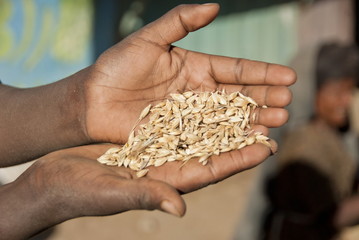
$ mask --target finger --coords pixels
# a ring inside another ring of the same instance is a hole
[[[240,84],[263,85],[283,85],[288,86],[292,84],[296,81],[296,73],[291,69],[287,67],[280,65],[256,61],[218,56],[210,56],[210,74],[214,79],[217,83],[232,84]]]
[[[255,131],[253,132],[259,132],[266,136],[270,135],[269,134],[269,129],[266,127],[262,125],[255,125],[251,128]]]
[[[268,137],[269,135],[269,129],[266,127],[262,125],[255,125],[251,128],[255,131],[253,132],[258,132],[263,134],[264,135]],[[270,149],[272,154],[276,153],[278,149],[277,143],[274,140],[270,139],[269,138],[269,142],[271,146]],[[258,144],[260,144],[259,142]]]
[[[118,145],[117,145],[109,143],[101,143],[97,144],[93,144],[85,145],[77,147],[72,148],[67,150],[68,154],[70,154],[70,153],[74,156],[78,156],[83,158],[96,159],[106,152],[109,148],[118,147],[120,146]]]
[[[270,140],[271,148],[268,147],[263,144],[259,143],[248,146],[242,149],[222,154],[218,156],[214,156],[209,163],[208,170],[215,180],[216,179],[221,180],[232,175],[240,172],[254,167],[261,163],[273,153],[277,151],[277,144],[274,140]]]
[[[179,217],[184,215],[186,210],[185,202],[177,191],[177,190],[168,184],[160,181],[146,178],[131,180],[124,181],[122,178],[118,183],[118,190],[116,194],[116,200],[117,204],[121,204],[124,210],[128,210],[141,209],[152,210],[157,209],[171,214]]]
[[[251,119],[254,119],[253,123],[263,125],[270,128],[279,127],[283,125],[288,122],[289,116],[288,112],[286,109],[280,108],[257,108],[252,115]]]
[[[231,157],[231,153],[222,153],[218,156],[214,156],[210,157],[209,162],[216,161],[217,158],[223,161],[219,164],[224,164],[224,166],[214,166],[222,173],[214,176],[211,167],[205,166],[198,162],[198,158],[194,158],[183,164],[183,162],[179,161],[170,162],[160,167],[150,167],[150,171],[148,172],[147,177],[155,179],[159,179],[167,182],[183,193],[191,192],[217,182],[229,176],[239,169],[242,170],[246,169],[260,163],[264,158],[277,151],[277,144],[271,139],[271,149],[263,144],[254,144],[257,146],[251,152],[247,150],[244,151],[247,147],[241,150],[245,154],[253,154],[253,160],[250,156],[245,156],[245,158],[250,157],[249,160],[243,160],[249,164],[244,165],[240,168],[232,164],[234,162],[226,163],[226,159]],[[267,127],[259,125],[255,125],[252,129],[256,132],[260,132],[267,136],[268,136],[269,132]],[[237,150],[232,152],[238,152]],[[259,150],[259,153],[255,152]],[[228,161],[232,161],[229,158]],[[166,174],[162,173],[166,172]]]
[[[181,5],[173,9],[159,19],[148,25],[139,32],[144,38],[161,45],[168,45],[179,40],[183,38],[190,32],[195,31],[205,26],[215,19],[219,11],[219,4],[205,4],[201,5],[197,4],[189,4],[187,5]]]
[[[232,152],[223,153],[218,156],[213,155],[205,166],[193,159],[188,162],[180,168],[177,163],[172,162],[167,166],[173,173],[178,175],[181,180],[177,181],[176,179],[168,178],[167,181],[181,191],[187,193],[207,186],[208,185],[216,183],[244,170],[254,167],[261,163],[274,152],[277,150],[277,145],[274,140],[270,140],[271,148],[268,147],[263,144],[259,143],[245,147],[240,150],[230,151]],[[154,177],[156,169],[154,168],[149,171]]]
[[[292,94],[291,90],[287,87],[283,86],[251,86],[243,85],[223,84],[219,84],[218,87],[219,90],[225,89],[226,93],[230,93],[238,91],[247,96],[252,98],[261,106],[265,105],[271,107],[284,107],[290,104],[292,98]]]

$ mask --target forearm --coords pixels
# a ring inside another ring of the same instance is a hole
[[[47,85],[34,88],[22,89],[15,88],[0,85],[0,101],[1,105],[0,120],[0,167],[13,165],[28,161],[55,150],[87,143],[88,139],[86,135],[84,119],[85,109],[85,100],[82,81],[86,76],[86,69],[63,80]]]

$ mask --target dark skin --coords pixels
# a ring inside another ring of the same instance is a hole
[[[0,222],[0,232],[4,232],[3,239],[20,239],[31,236],[39,231],[67,220],[84,216],[99,216],[110,215],[136,209],[159,210],[178,216],[184,216],[186,208],[185,203],[180,194],[188,193],[218,182],[232,175],[253,167],[272,152],[264,145],[258,144],[247,147],[234,154],[243,155],[243,158],[233,158],[233,153],[226,153],[219,157],[212,157],[207,165],[203,166],[194,159],[182,167],[180,162],[168,163],[158,168],[151,168],[146,177],[138,179],[134,171],[127,168],[111,167],[99,164],[95,159],[112,146],[107,144],[99,144],[72,148],[51,153],[39,159],[15,181],[0,188],[0,208],[2,215]],[[20,225],[24,227],[15,231],[9,230]],[[22,214],[13,214],[20,211]],[[258,152],[258,148],[264,150]]]
[[[156,21],[146,26],[103,53],[94,64],[69,77],[49,85],[26,89],[20,89],[7,86],[0,86],[0,100],[2,104],[2,113],[0,117],[0,166],[8,166],[28,161],[59,149],[96,142],[110,142],[122,144],[126,142],[129,133],[140,113],[150,103],[154,103],[167,97],[173,92],[181,92],[189,90],[200,91],[211,91],[224,89],[228,92],[239,91],[253,98],[261,105],[266,105],[271,108],[258,110],[256,123],[268,127],[279,127],[288,120],[288,112],[282,108],[291,102],[291,93],[287,87],[296,81],[295,73],[287,67],[242,59],[217,56],[188,51],[171,45],[175,41],[185,37],[189,31],[194,31],[210,23],[218,15],[219,8],[216,4],[191,6],[184,5],[174,9]]]
[[[278,65],[241,59],[209,55],[189,51],[170,45],[188,34],[210,23],[218,15],[219,7],[215,4],[207,5],[185,5],[177,7],[156,21],[146,26],[102,54],[95,64],[65,79],[49,85],[30,89],[18,89],[7,86],[0,86],[0,100],[3,104],[0,124],[0,166],[8,166],[24,162],[40,157],[37,162],[15,181],[0,188],[0,211],[2,215],[0,222],[1,236],[5,239],[21,239],[26,238],[46,228],[75,217],[107,215],[119,213],[134,209],[158,209],[179,216],[185,214],[185,203],[179,194],[191,192],[222,180],[237,173],[255,166],[265,160],[271,153],[276,151],[276,144],[273,140],[271,149],[261,144],[257,144],[235,151],[212,157],[205,167],[193,160],[180,169],[181,163],[172,163],[151,169],[145,178],[137,179],[132,171],[128,169],[101,165],[95,160],[111,146],[104,144],[98,144],[75,147],[81,145],[99,142],[125,143],[130,131],[144,107],[168,97],[170,93],[190,90],[199,91],[211,91],[224,89],[228,92],[239,91],[254,98],[260,105],[266,105],[270,108],[258,110],[255,129],[268,135],[268,127],[279,127],[288,120],[288,112],[282,108],[291,102],[291,94],[287,87],[295,82],[295,73],[289,68]]]

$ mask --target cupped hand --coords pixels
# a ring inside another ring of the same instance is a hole
[[[185,212],[185,204],[176,189],[165,182],[148,178],[134,179],[134,174],[128,169],[101,165],[95,160],[110,146],[106,145],[90,145],[66,149],[51,153],[40,158],[17,179],[13,182],[0,187],[0,210],[2,218],[0,218],[0,227],[1,239],[27,239],[40,231],[70,219],[85,216],[100,216],[114,214],[136,209],[146,209],[150,210],[157,209],[170,213],[177,216],[182,216]]]
[[[179,216],[185,215],[185,204],[180,194],[191,192],[222,180],[234,174],[254,166],[264,160],[270,154],[270,150],[262,144],[256,144],[234,152],[222,154],[211,158],[205,167],[193,159],[182,166],[182,162],[169,162],[159,167],[150,167],[150,171],[145,177],[137,178],[135,172],[128,168],[102,165],[95,160],[113,145],[109,144],[95,144],[66,149],[51,153],[39,159],[14,182],[15,185],[24,187],[18,187],[34,197],[33,202],[42,202],[41,209],[52,209],[52,211],[46,211],[57,217],[61,217],[65,220],[82,216],[89,216],[110,215],[136,209],[158,209]]]
[[[25,190],[26,194],[34,198],[31,202],[42,202],[41,208],[45,210],[51,209],[51,211],[40,211],[36,215],[43,215],[47,212],[52,212],[53,217],[58,217],[63,218],[62,221],[77,217],[86,216],[98,216],[115,214],[130,210],[139,209],[145,209],[149,210],[158,209],[171,213],[178,216],[182,216],[185,211],[185,205],[177,190],[172,186],[165,182],[148,178],[137,179],[135,173],[126,168],[110,167],[101,164],[95,160],[110,146],[107,144],[100,144],[96,145],[89,145],[66,149],[51,153],[40,158],[19,177],[13,184],[16,186],[27,186],[16,188]]]
[[[143,108],[152,102],[152,104],[169,97],[169,93],[189,91],[212,91],[224,89],[228,92],[239,91],[253,98],[261,105],[266,105],[270,108],[258,110],[256,123],[268,127],[279,127],[287,121],[289,114],[282,108],[291,102],[291,94],[287,87],[295,82],[296,77],[294,72],[287,67],[237,58],[210,55],[186,50],[171,45],[175,42],[183,38],[189,33],[207,25],[217,16],[219,9],[218,4],[205,4],[203,5],[183,5],[175,8],[162,17],[131,35],[102,54],[94,65],[90,67],[90,73],[86,81],[86,127],[88,136],[92,141],[120,143],[125,143],[131,130]]]

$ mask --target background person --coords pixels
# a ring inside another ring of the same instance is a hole
[[[352,194],[356,176],[357,163],[350,151],[346,147],[344,141],[344,134],[350,129],[349,122],[349,110],[358,77],[359,61],[358,49],[354,46],[334,44],[324,44],[319,51],[316,63],[316,91],[314,116],[308,123],[289,132],[285,136],[277,159],[278,171],[268,185],[268,195],[271,202],[272,210],[268,217],[266,225],[266,239],[333,239],[338,232],[333,220],[337,207],[341,202]]]

